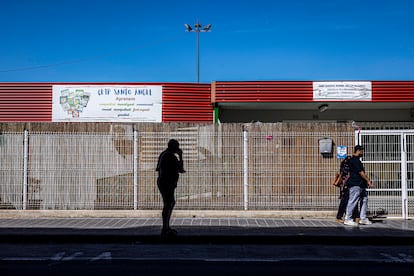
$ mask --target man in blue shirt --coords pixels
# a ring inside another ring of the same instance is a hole
[[[359,225],[354,221],[352,219],[352,213],[357,204],[360,199],[361,203],[360,219],[359,224],[365,224],[366,225],[373,223],[367,219],[366,215],[368,199],[367,194],[366,187],[373,187],[373,183],[367,176],[365,173],[365,170],[362,163],[359,158],[363,156],[364,148],[360,145],[356,145],[354,149],[354,153],[352,157],[349,161],[349,165],[350,175],[348,182],[349,192],[349,200],[347,205],[345,219],[343,224],[353,226]]]

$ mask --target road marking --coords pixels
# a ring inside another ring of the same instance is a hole
[[[398,255],[404,260],[407,262],[411,262],[410,263],[414,262],[414,260],[413,256],[405,254],[406,253],[399,253]]]
[[[69,261],[74,259],[78,257],[83,255],[83,252],[76,252],[71,255],[67,257],[62,258],[62,261]]]
[[[0,260],[3,261],[41,261],[50,260],[59,263],[59,262],[70,261],[75,259],[79,260],[92,262],[102,260],[112,260],[112,253],[108,251],[100,253],[100,254],[95,257],[80,257],[84,255],[84,253],[80,251],[79,251],[67,256],[65,251],[62,251],[57,253],[51,257],[11,257],[1,258]]]
[[[50,258],[50,259],[54,261],[58,261],[62,260],[62,259],[66,254],[67,253],[63,251],[63,252],[56,253],[55,255]]]
[[[111,252],[102,252],[101,254],[95,257],[90,259],[90,262],[92,262],[100,260],[112,260],[112,256]]]
[[[394,262],[405,263],[414,263],[414,258],[410,255],[403,253],[398,253],[397,255],[393,255],[386,253],[381,253],[379,254],[386,258]]]
[[[66,252],[64,251],[56,253],[54,256],[53,255],[50,259],[53,261],[69,261],[74,259],[78,257],[83,255],[83,252],[78,251],[69,256],[65,257],[66,256]]]

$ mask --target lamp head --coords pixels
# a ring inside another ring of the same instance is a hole
[[[210,24],[206,25],[203,29],[203,31],[210,31],[210,30],[212,26],[213,25]]]
[[[192,27],[188,24],[184,24],[185,28],[186,26],[186,31],[190,32],[191,30],[192,32]]]

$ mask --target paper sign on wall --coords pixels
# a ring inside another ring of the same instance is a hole
[[[343,159],[347,157],[347,147],[345,146],[337,146],[337,158],[339,159]]]

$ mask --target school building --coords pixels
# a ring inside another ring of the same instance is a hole
[[[362,161],[377,187],[370,190],[370,209],[373,213],[384,208],[390,216],[409,218],[414,215],[414,81],[215,81],[210,83],[15,83],[0,83],[0,170],[3,181],[0,187],[0,209],[73,210],[151,210],[160,208],[160,199],[154,183],[156,176],[153,168],[157,155],[165,146],[168,139],[174,137],[181,141],[184,148],[188,174],[180,179],[181,185],[177,191],[177,208],[188,210],[261,210],[335,213],[338,202],[336,189],[329,184],[343,155],[352,154],[352,147],[358,143],[364,144],[367,151]]]

